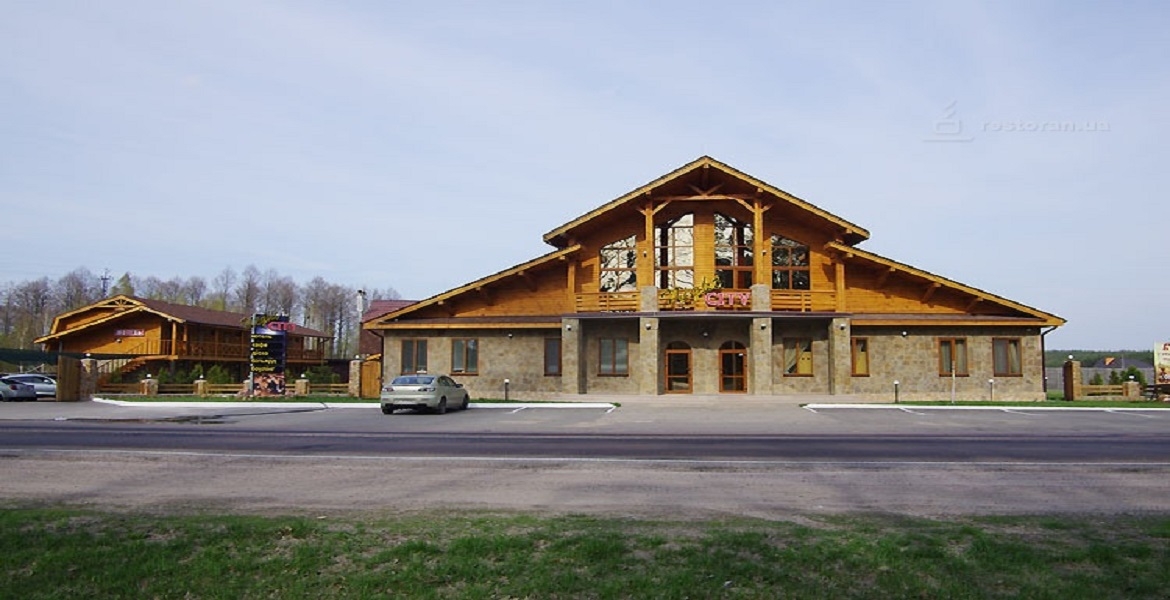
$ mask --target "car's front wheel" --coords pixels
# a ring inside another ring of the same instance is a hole
[[[392,406],[388,406],[382,405],[381,410],[382,414],[386,415],[390,415],[394,413],[394,409]]]
[[[469,397],[466,393],[463,398],[460,406],[460,410],[467,410],[467,409],[469,405]]]
[[[446,414],[447,410],[447,403],[446,398],[441,398],[435,410],[436,414]]]

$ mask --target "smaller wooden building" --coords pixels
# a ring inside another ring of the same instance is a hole
[[[103,374],[107,376],[126,376],[141,373],[157,374],[164,369],[188,369],[199,363],[206,369],[219,364],[241,379],[247,373],[250,351],[249,315],[122,295],[117,295],[59,315],[55,318],[48,334],[36,340],[47,351],[103,356]],[[326,363],[324,340],[332,336],[296,324],[286,337],[288,368],[295,370]]]

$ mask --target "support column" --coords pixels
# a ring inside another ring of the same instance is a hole
[[[657,395],[661,393],[661,354],[659,328],[659,319],[654,317],[644,317],[639,319],[639,331],[640,335],[638,353],[633,375],[636,379],[639,395]]]
[[[1081,362],[1070,359],[1063,364],[1064,401],[1074,401],[1082,396],[1082,389],[1083,383],[1082,379]]]
[[[360,358],[356,358],[350,361],[349,366],[349,378],[347,386],[347,397],[360,397],[362,388],[362,366],[363,362]]]
[[[750,336],[750,344],[748,368],[751,380],[750,385],[750,393],[757,395],[772,395],[773,367],[772,355],[773,347],[773,330],[771,318],[752,318]]]
[[[829,334],[829,359],[830,394],[836,395],[851,394],[852,369],[850,320],[846,318],[834,318],[831,322]]]
[[[584,394],[587,390],[585,373],[587,365],[583,361],[584,354],[583,349],[584,337],[581,330],[581,320],[574,318],[563,318],[561,327],[562,393],[567,394]]]
[[[771,287],[767,284],[758,283],[752,285],[750,289],[751,295],[751,310],[755,312],[768,312],[772,311],[771,300]]]
[[[66,398],[59,394],[57,398],[58,401],[67,400],[71,400],[92,401],[97,392],[97,385],[99,377],[98,360],[90,358],[80,360],[79,386],[79,398]]]

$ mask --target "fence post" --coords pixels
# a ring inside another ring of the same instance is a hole
[[[1136,381],[1131,380],[1123,383],[1123,396],[1127,398],[1140,398],[1142,393],[1142,387],[1140,383]]]
[[[206,380],[201,378],[194,382],[194,392],[196,396],[202,397],[206,397],[209,395],[208,388],[208,384]]]
[[[1072,359],[1071,354],[1069,358],[1063,365],[1064,397],[1065,401],[1073,401],[1081,396],[1083,381],[1082,383],[1081,363]]]
[[[146,379],[142,380],[140,388],[142,395],[151,396],[158,396],[158,381],[151,378],[149,374],[148,374]]]

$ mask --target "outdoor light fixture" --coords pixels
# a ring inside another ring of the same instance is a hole
[[[571,324],[565,326],[567,331],[572,331],[573,328]]]
[[[840,325],[839,323],[839,328],[842,332],[843,331],[846,329],[846,324],[842,323]]]
[[[509,332],[507,335],[508,338],[510,339],[514,337],[513,333]]]
[[[650,323],[646,323],[645,325],[645,329],[647,330],[651,330],[651,325]]]
[[[908,332],[904,330],[904,331],[901,332],[901,336],[904,338],[908,336]]]
[[[761,323],[760,325],[760,329],[764,331],[767,327],[767,323]]]

